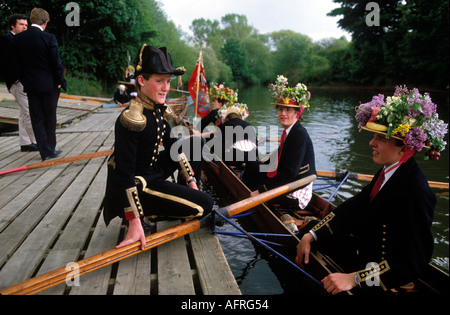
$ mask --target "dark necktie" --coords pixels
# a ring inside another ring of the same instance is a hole
[[[278,155],[277,166],[274,171],[270,172],[267,172],[267,177],[272,178],[277,174],[277,170],[278,164],[280,159],[283,146],[284,142],[286,138],[286,130],[283,130],[282,137],[281,135],[280,145],[278,149]]]

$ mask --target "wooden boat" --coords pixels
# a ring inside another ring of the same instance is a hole
[[[284,245],[287,249],[285,252],[287,257],[293,260],[295,257],[297,244],[301,240],[298,238],[310,229],[311,225],[307,225],[311,218],[323,219],[329,212],[334,210],[336,206],[314,193],[312,199],[307,207],[303,210],[290,211],[289,214],[300,232],[295,234],[283,221],[282,216],[287,213],[284,211],[277,211],[276,205],[264,203],[252,209],[252,213],[245,217],[252,222],[259,232],[279,234],[288,234],[293,237],[279,237],[271,238],[271,240]],[[223,161],[213,161],[209,162],[205,162],[206,168],[205,170],[208,180],[215,180],[220,182],[224,187],[237,200],[242,200],[249,197],[251,192],[239,178],[239,173],[232,170]],[[449,275],[436,267],[430,264],[424,276],[415,283],[413,288],[406,289],[400,292],[410,294],[415,293],[438,294],[449,294]],[[310,262],[306,271],[319,280],[331,273],[336,272],[342,272],[342,268],[330,257],[317,250],[311,253]],[[312,284],[313,291],[306,290],[310,293],[324,293]],[[350,295],[354,292],[346,292]]]

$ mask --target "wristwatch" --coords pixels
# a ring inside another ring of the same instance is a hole
[[[188,185],[192,182],[196,183],[197,182],[195,177],[192,176],[191,179],[190,178],[187,182],[187,186]]]
[[[361,285],[357,272],[355,272],[355,283],[359,286],[361,287]]]

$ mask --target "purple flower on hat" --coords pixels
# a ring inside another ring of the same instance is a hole
[[[379,94],[374,96],[370,102],[359,105],[356,110],[356,115],[355,117],[358,123],[358,128],[365,126],[367,122],[371,119],[373,111],[374,111],[376,107],[380,108],[385,105],[384,99],[384,95],[383,94]],[[378,110],[375,111],[378,113]]]
[[[426,139],[427,141],[427,136],[423,130],[419,127],[416,127],[411,129],[409,133],[405,135],[404,144],[406,145],[412,149],[418,152],[420,152],[424,146]]]
[[[428,93],[421,94],[417,88],[409,90],[406,85],[395,87],[395,94],[391,97],[387,97],[385,103],[383,95],[374,96],[371,102],[362,104],[356,108],[356,119],[359,123],[359,129],[368,123],[374,121],[378,124],[387,127],[386,139],[393,135],[404,137],[404,144],[414,151],[420,151],[425,147],[429,151],[425,154],[438,153],[444,149],[447,143],[444,141],[444,137],[448,130],[448,125],[438,118],[437,109],[437,105],[433,103]]]

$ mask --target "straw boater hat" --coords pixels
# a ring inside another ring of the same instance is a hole
[[[291,107],[300,109],[301,113],[303,113],[304,109],[310,107],[309,102],[310,97],[310,93],[307,89],[306,85],[302,83],[298,83],[295,87],[289,87],[287,78],[278,74],[276,82],[269,85],[269,89],[272,93],[272,97],[274,102],[273,104],[279,106]]]
[[[141,74],[162,74],[183,75],[186,71],[184,67],[175,68],[173,64],[171,56],[167,48],[165,47],[158,48],[153,46],[149,46],[144,43],[139,52],[137,60],[136,71],[136,77]]]
[[[439,159],[440,153],[445,147],[446,143],[443,138],[447,132],[448,125],[439,119],[436,109],[437,106],[432,101],[428,93],[420,94],[418,89],[408,90],[407,86],[397,86],[394,95],[384,100],[384,95],[380,94],[373,97],[371,101],[367,103],[361,104],[356,108],[356,119],[359,123],[358,127],[361,129],[384,135],[387,139],[391,137],[402,141],[406,145],[408,149],[419,153],[424,147],[427,151],[426,158]]]

